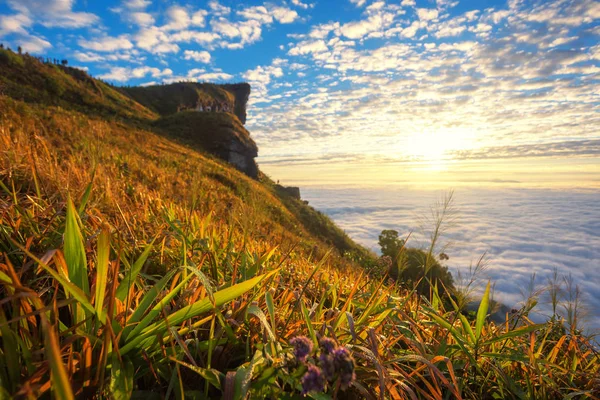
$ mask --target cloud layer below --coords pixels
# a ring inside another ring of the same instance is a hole
[[[487,254],[488,268],[486,275],[495,282],[495,298],[512,306],[523,300],[522,292],[528,285],[531,274],[535,273],[539,287],[545,284],[555,268],[562,274],[571,274],[584,293],[584,298],[589,316],[588,325],[600,329],[600,219],[600,191],[576,191],[517,189],[460,189],[455,192],[456,222],[442,238],[442,243],[449,245],[445,251],[450,257],[448,264],[453,270],[466,272],[471,264],[475,264],[481,255]],[[427,246],[428,231],[433,227],[428,221],[431,206],[443,196],[443,192],[408,189],[403,187],[342,189],[317,187],[302,188],[302,195],[313,206],[329,215],[355,240],[373,250],[378,250],[377,238],[382,229],[396,229],[403,238],[411,233],[410,245],[418,247]],[[548,307],[543,304],[541,310]]]

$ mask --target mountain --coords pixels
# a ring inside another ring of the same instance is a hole
[[[95,172],[96,191],[107,193],[117,189],[132,195],[127,201],[134,202],[149,191],[155,191],[161,196],[182,202],[202,192],[208,195],[205,206],[211,206],[218,215],[227,215],[229,207],[256,207],[266,230],[286,236],[290,242],[302,242],[305,248],[335,246],[338,254],[351,253],[369,258],[369,253],[354,242],[326,217],[279,187],[259,171],[254,159],[259,150],[243,125],[250,88],[246,83],[221,85],[185,83],[138,88],[117,88],[90,77],[84,70],[43,62],[37,58],[0,49],[0,89],[3,94],[2,119],[4,124],[18,125],[40,139],[38,143],[28,143],[34,152],[42,142],[57,168],[78,171],[81,179],[78,183],[68,182],[63,188],[54,176],[47,179],[59,191],[81,188]],[[234,170],[230,165],[245,173],[250,179]],[[103,182],[110,182],[110,187],[102,187]],[[193,111],[199,107],[204,107],[204,111]]]
[[[386,272],[393,259],[379,259],[347,237],[330,219],[301,200],[298,189],[277,185],[253,164],[258,149],[243,124],[249,91],[248,85],[177,84],[142,88],[117,88],[91,77],[83,71],[0,48],[0,398],[115,399],[230,399],[263,398],[290,399],[465,398],[563,398],[577,395],[597,397],[600,359],[591,341],[573,324],[554,318],[546,324],[532,324],[526,307],[510,313],[509,320],[499,325],[489,320],[490,284],[474,314],[465,316],[453,301],[468,304],[468,293],[450,293],[440,284],[420,296],[408,282],[391,281]]]

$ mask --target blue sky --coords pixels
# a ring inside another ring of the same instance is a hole
[[[183,80],[223,82],[248,81],[253,86],[247,126],[260,146],[260,166],[275,175],[292,179],[302,170],[305,176],[327,172],[333,178],[349,168],[364,167],[374,176],[422,170],[446,174],[458,162],[476,171],[491,160],[526,160],[541,169],[579,172],[598,183],[600,144],[600,2],[591,0],[511,1],[398,0],[394,1],[353,0],[319,1],[204,1],[126,0],[116,1],[34,0],[7,0],[0,2],[0,41],[14,48],[21,45],[25,51],[68,60],[70,64],[117,85],[142,85]]]

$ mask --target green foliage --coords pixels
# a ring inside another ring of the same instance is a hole
[[[15,66],[22,66],[24,65],[24,61],[22,57],[20,55],[16,54],[11,51],[3,49],[0,49],[0,64],[2,64],[6,67],[8,67],[12,65]]]
[[[391,257],[392,260],[397,260],[398,257],[405,243],[404,240],[400,239],[397,230],[383,230],[379,236],[378,244],[381,248],[382,255]]]
[[[411,288],[414,284],[419,294],[429,294],[431,286],[437,284],[443,284],[447,289],[454,290],[454,284],[453,277],[446,266],[441,265],[439,261],[428,256],[426,252],[420,249],[414,248],[404,248],[400,254],[397,263],[393,264],[390,270],[390,276],[395,279],[408,283]],[[427,263],[429,263],[427,271],[425,267]]]

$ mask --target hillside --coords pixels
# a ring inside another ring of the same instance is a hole
[[[298,399],[306,395],[315,399],[402,398],[559,398],[579,395],[598,396],[600,360],[589,339],[557,318],[544,325],[530,322],[527,307],[510,314],[504,324],[490,323],[490,286],[486,290],[475,317],[463,315],[441,286],[421,297],[406,283],[389,281],[385,270],[378,269],[371,254],[350,239],[324,215],[288,193],[259,171],[255,180],[232,166],[209,144],[221,138],[215,131],[228,130],[229,138],[253,147],[235,108],[238,94],[232,94],[234,111],[209,114],[189,111],[168,113],[169,105],[139,103],[129,91],[112,87],[72,68],[41,63],[36,59],[0,49],[0,391],[0,398],[143,398],[147,399],[264,398]]]

